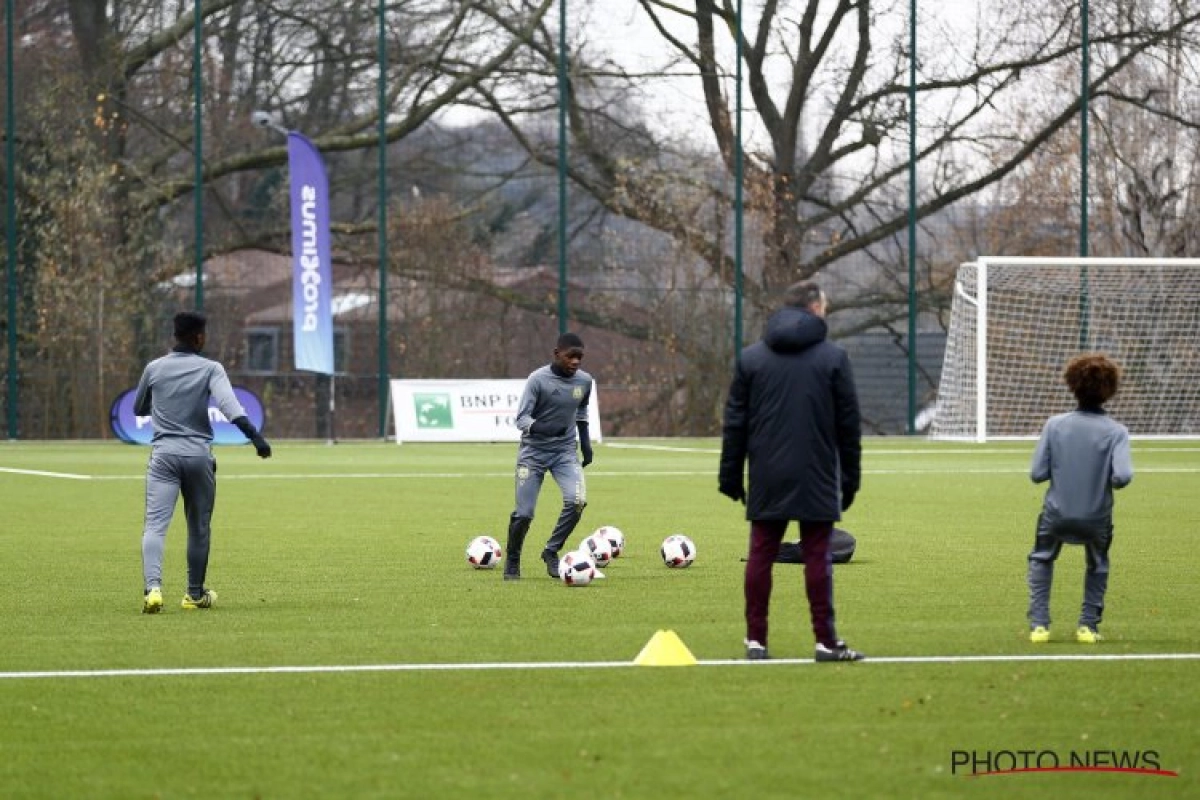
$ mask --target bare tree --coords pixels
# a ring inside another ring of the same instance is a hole
[[[158,331],[146,332],[158,312],[155,286],[187,271],[195,224],[196,156],[201,155],[203,257],[252,245],[283,249],[287,240],[286,215],[279,212],[286,148],[251,124],[251,111],[268,108],[292,129],[304,130],[339,168],[331,170],[339,203],[338,229],[348,235],[374,232],[378,205],[364,187],[375,186],[376,162],[360,154],[377,152],[381,80],[386,142],[399,142],[449,108],[470,87],[509,61],[551,6],[552,0],[469,2],[461,0],[391,0],[383,10],[387,73],[380,75],[378,3],[361,0],[208,0],[199,5],[199,48],[197,52],[197,6],[189,0],[70,0],[66,4],[35,0],[22,8],[20,183],[22,248],[29,255],[21,277],[20,330],[23,364],[74,365],[40,379],[47,392],[80,397],[78,413],[60,413],[42,435],[105,433],[109,386],[125,385],[148,350],[160,347]],[[104,298],[108,346],[133,351],[118,358],[96,350],[83,365],[76,344],[100,323],[100,303],[74,303],[63,294],[69,284]],[[134,305],[115,306],[117,295]]]
[[[1197,44],[1194,24],[1176,30],[1139,55],[1089,99],[1088,171],[1089,253],[1110,256],[1183,256],[1194,252],[1200,234],[1195,223],[1200,154],[1198,150],[1196,89],[1200,84],[1200,71],[1193,57]],[[1062,128],[1008,176],[976,197],[972,223],[959,231],[958,258],[972,253],[1074,255],[1079,243],[1083,182],[1081,133],[1077,124]],[[1117,25],[1147,27],[1159,13],[1168,21],[1181,20],[1196,12],[1196,3],[1185,0],[1164,3],[1121,2],[1094,6],[1093,25],[1104,31]],[[1033,136],[1040,123],[1037,101],[1006,109],[1014,131],[1021,137]],[[1065,61],[1047,79],[1053,84],[1052,97],[1079,91],[1081,63]],[[1129,43],[1103,43],[1093,49],[1092,56],[1107,64],[1128,54]]]
[[[314,139],[332,165],[340,255],[368,262],[376,226],[378,92],[384,87],[385,139],[412,158],[388,180],[395,191],[423,187],[437,202],[418,210],[395,201],[390,228],[413,240],[393,252],[393,274],[423,285],[414,309],[442,307],[453,298],[490,298],[486,313],[553,314],[553,294],[497,281],[498,267],[543,268],[557,253],[552,175],[556,169],[559,37],[548,0],[390,0],[383,12],[387,74],[379,75],[378,3],[365,0],[208,0],[200,5],[200,52],[194,52],[196,6],[188,0],[32,0],[22,7],[22,103],[21,164],[39,165],[37,179],[21,174],[23,252],[37,253],[21,275],[23,358],[69,364],[87,330],[104,320],[113,339],[142,349],[158,283],[187,271],[196,218],[194,157],[202,151],[203,244],[208,255],[251,245],[283,250],[287,240],[282,187],[286,148],[250,124],[250,112],[265,108]],[[684,432],[712,431],[728,361],[735,279],[741,274],[751,329],[786,283],[816,275],[836,288],[835,326],[841,334],[876,327],[892,330],[905,315],[909,143],[907,3],[864,0],[770,0],[749,5],[739,27],[735,0],[627,0],[643,28],[658,33],[660,61],[637,72],[606,54],[587,24],[615,4],[573,0],[566,98],[572,190],[567,238],[583,285],[573,287],[572,319],[647,344],[665,357],[661,363],[621,362],[630,382],[642,377],[663,427]],[[1007,242],[1007,248],[1052,250],[1068,243],[1079,113],[1080,5],[1072,0],[984,2],[978,16],[950,24],[919,4],[917,204],[923,243]],[[1200,11],[1192,0],[1091,4],[1091,116],[1104,157],[1094,161],[1098,228],[1106,247],[1138,252],[1186,252],[1194,239],[1194,43]],[[496,161],[490,139],[464,159],[448,156],[467,137],[439,124],[442,115],[463,109],[498,119],[521,152]],[[745,261],[735,261],[733,198],[738,149],[733,85],[735,41],[744,74]],[[107,360],[70,373],[84,419],[102,418],[103,386],[126,380],[132,366]],[[688,81],[702,122],[683,132],[658,123],[661,84]],[[938,311],[951,269],[939,248],[923,253],[918,274],[921,308]],[[1046,236],[1023,225],[1019,237],[999,238],[1033,197],[1060,220]],[[974,218],[978,241],[945,231]],[[194,88],[200,84],[202,128],[197,139]],[[516,180],[542,189],[514,199]]]
[[[1187,28],[1166,39],[1150,57],[1139,59],[1101,96],[1099,110],[1093,114],[1097,138],[1089,159],[1096,182],[1091,196],[1099,220],[1091,234],[1100,251],[1114,255],[1149,256],[1184,256],[1194,254],[1200,242],[1200,223],[1196,222],[1200,193],[1200,147],[1196,133],[1200,126],[1200,105],[1197,101],[1197,88],[1200,84],[1200,63],[1196,62],[1197,32]],[[1127,1],[1115,4],[1114,12],[1127,19],[1137,20],[1147,12],[1143,5]],[[1167,13],[1180,19],[1197,11],[1197,4],[1188,0],[1174,0],[1166,5]]]
[[[733,273],[728,231],[709,225],[712,216],[694,213],[699,201],[731,206],[731,181],[737,151],[731,77],[733,37],[741,35],[747,114],[762,137],[750,140],[746,154],[747,209],[762,244],[761,263],[749,265],[746,289],[750,302],[768,304],[782,285],[817,274],[849,269],[849,258],[886,245],[907,226],[909,48],[905,5],[853,0],[757,3],[738,29],[734,0],[698,0],[694,8],[663,0],[637,0],[646,21],[658,31],[667,57],[663,69],[686,65],[702,91],[710,143],[724,172],[680,171],[665,156],[679,147],[612,100],[645,88],[646,81],[594,56],[581,33],[572,41],[569,102],[573,181],[610,210],[684,241],[715,278],[728,285]],[[917,91],[920,126],[916,146],[921,183],[915,214],[925,220],[1007,177],[1079,118],[1080,93],[1056,79],[1080,60],[1080,26],[1078,3],[1009,2],[990,6],[971,26],[943,27],[931,13],[921,16]],[[1092,21],[1093,54],[1090,93],[1116,104],[1129,101],[1115,90],[1131,81],[1139,64],[1162,56],[1194,31],[1200,12],[1184,3],[1139,4],[1138,14],[1111,13]],[[497,94],[483,101],[508,119],[531,154],[549,167],[556,162],[551,139],[529,135],[517,121],[550,109],[554,85],[543,81],[541,94],[528,93],[528,102],[515,106]],[[557,58],[553,32],[543,27],[529,44],[549,68]],[[865,289],[861,297],[847,297],[842,309],[879,304],[879,293]],[[1019,132],[1005,115],[1014,111],[1024,116]]]
[[[919,129],[915,143],[909,140],[909,4],[850,0],[750,3],[739,28],[735,0],[698,0],[694,5],[658,0],[635,0],[642,29],[658,33],[660,61],[637,71],[615,60],[590,35],[594,16],[617,13],[614,4],[572,3],[573,25],[566,43],[548,19],[529,37],[527,50],[464,97],[500,119],[529,157],[551,172],[559,166],[555,119],[560,97],[557,73],[561,47],[567,47],[566,110],[573,196],[582,190],[606,212],[673,241],[672,257],[656,263],[658,286],[674,288],[653,307],[652,324],[629,333],[656,341],[688,366],[659,395],[688,410],[690,433],[713,430],[734,328],[732,291],[739,267],[733,245],[735,169],[738,151],[734,97],[735,41],[742,52],[745,234],[741,276],[749,331],[775,303],[782,286],[815,275],[836,290],[835,328],[840,336],[882,327],[905,350],[901,328],[908,312],[907,244],[909,145],[915,148],[919,183],[914,213],[921,228],[917,288],[919,310],[937,313],[947,308],[956,255],[937,244],[964,240],[950,231],[973,216],[992,242],[1006,221],[997,204],[998,190],[1024,178],[1063,214],[1071,208],[1070,181],[1063,168],[1079,118],[1080,4],[1019,2],[983,4],[976,16],[951,22],[921,8],[916,88]],[[1200,18],[1195,11],[1162,1],[1130,13],[1107,12],[1091,20],[1090,95],[1118,105],[1126,101],[1113,92],[1145,61],[1159,59],[1174,41],[1187,40]],[[700,99],[702,122],[685,131],[656,123],[668,93],[654,88],[688,81]],[[1029,237],[1024,246],[1052,249],[1071,220],[1063,216],[1051,236]],[[1064,182],[1037,182],[1036,168],[1055,163]],[[681,333],[697,318],[716,338]],[[572,252],[574,270],[604,269]],[[612,326],[627,323],[629,313],[599,313]],[[636,239],[649,251],[655,238],[644,232]],[[602,312],[586,303],[572,313]]]

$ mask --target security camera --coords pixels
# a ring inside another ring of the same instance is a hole
[[[261,111],[254,111],[251,118],[254,125],[264,129],[270,129],[276,126],[274,118],[272,114],[268,112],[259,110]]]

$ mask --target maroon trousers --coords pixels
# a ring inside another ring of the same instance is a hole
[[[787,520],[757,520],[751,522],[749,555],[746,563],[744,589],[747,632],[746,638],[766,646],[768,642],[768,615],[773,582],[773,566],[788,524]],[[805,522],[800,523],[802,548],[805,555],[804,576],[813,632],[817,642],[832,648],[837,640],[834,619],[833,594],[833,574],[830,542],[834,525],[832,521]]]

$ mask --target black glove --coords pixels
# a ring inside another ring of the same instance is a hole
[[[593,452],[590,440],[589,428],[587,422],[577,422],[577,429],[582,457],[581,466],[585,468],[593,461]]]
[[[261,458],[266,459],[271,457],[272,453],[271,445],[259,434],[250,440],[255,448],[257,455]]]
[[[850,509],[855,499],[857,492],[857,487],[853,487],[848,485],[843,485],[841,493],[841,510],[846,511]]]
[[[529,428],[529,432],[533,434],[555,438],[565,435],[566,431],[566,427],[559,427],[555,428],[547,421],[535,420]]]
[[[254,446],[258,456],[264,459],[271,457],[272,451],[270,444],[262,437],[260,433],[246,416],[241,416],[231,421]]]
[[[739,482],[728,481],[719,483],[719,491],[724,495],[736,502],[746,503],[746,493],[743,485]]]

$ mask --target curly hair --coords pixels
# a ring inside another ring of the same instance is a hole
[[[1085,353],[1070,359],[1063,372],[1063,380],[1076,398],[1080,406],[1089,407],[1100,407],[1105,403],[1117,392],[1121,377],[1121,369],[1119,365],[1102,353]]]

